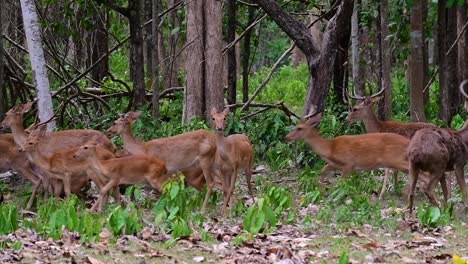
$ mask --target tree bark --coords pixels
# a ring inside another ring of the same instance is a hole
[[[429,81],[429,44],[424,38],[423,40],[423,60],[424,78],[424,83],[423,81],[424,88]],[[428,4],[429,4],[427,0],[423,0],[425,1],[422,1],[422,14],[423,28],[423,32],[427,32],[431,30],[430,29],[426,27],[425,27],[427,23],[426,23],[428,15]],[[424,104],[425,106],[429,99],[429,89],[427,89],[423,91],[424,99]]]
[[[3,120],[6,110],[6,94],[4,78],[4,64],[3,43],[3,13],[4,15],[3,9],[4,1],[0,2],[0,120]]]
[[[227,92],[228,92],[227,100],[229,104],[236,104],[236,88],[237,74],[236,69],[237,71],[236,50],[236,45],[233,45],[228,51],[227,57],[228,59],[228,88]],[[227,40],[228,44],[235,40],[236,36],[236,0],[228,0],[227,12],[228,18]]]
[[[362,53],[360,45],[360,40],[359,19],[360,1],[356,0],[354,3],[354,7],[351,22],[351,39],[352,45],[351,43],[352,57],[352,70],[353,86],[356,93],[361,96],[364,96],[363,77],[362,79],[361,63]]]
[[[447,90],[442,99],[442,103],[446,103],[442,109],[444,110],[444,114],[442,119],[446,125],[450,125],[453,116],[457,113],[460,100],[458,86],[459,83],[457,79],[457,48],[454,48],[446,57],[446,80]],[[451,7],[446,9],[447,14],[446,43],[446,53],[455,41],[457,37],[457,18],[456,7]]]
[[[154,81],[153,77],[153,55],[152,57],[153,46],[158,42],[157,36],[153,42],[153,22],[147,24],[144,28],[143,34],[144,44],[144,55],[146,67],[146,79]],[[145,23],[154,18],[152,15],[153,9],[153,0],[144,0],[144,9],[145,21],[142,23]],[[157,52],[157,46],[156,49]]]
[[[288,14],[282,11],[278,3],[273,0],[256,0],[256,2],[278,25],[296,44],[306,56],[309,70],[309,83],[303,111],[303,114],[306,115],[311,112],[320,112],[324,110],[325,104],[325,99],[328,93],[331,80],[332,71],[339,39],[346,33],[347,26],[350,22],[353,9],[353,0],[342,0],[335,15],[329,21],[325,31],[321,49],[318,48],[306,26],[296,20]]]
[[[205,82],[206,116],[207,120],[210,120],[210,111],[214,106],[218,109],[222,109],[224,105],[223,100],[223,89],[222,82],[223,84],[222,71],[223,66],[222,55],[223,42],[222,29],[222,10],[221,1],[215,0],[205,0],[205,29],[206,27],[205,36],[205,57],[206,61],[205,66]]]
[[[382,71],[382,88],[385,89],[383,96],[379,102],[379,115],[382,120],[387,120],[391,117],[392,111],[392,98],[391,75],[391,60],[390,41],[388,37],[389,33],[388,24],[389,23],[388,16],[389,10],[388,4],[388,0],[382,0],[380,8],[381,21],[381,53],[382,63],[381,67]]]
[[[338,42],[338,46],[337,53],[333,68],[333,89],[338,103],[344,105],[345,103],[345,99],[343,96],[343,92],[347,90],[345,78],[347,69],[348,55],[349,46],[351,31],[351,24],[345,25],[350,28],[345,29],[345,34],[342,35]]]
[[[39,118],[41,122],[49,121],[53,116],[53,108],[49,82],[43,48],[39,22],[34,1],[32,0],[21,0],[21,6],[28,49],[31,65],[32,75],[35,81],[37,93]],[[50,131],[55,128],[55,123],[52,119],[47,125],[47,129]]]
[[[98,10],[95,15],[95,29],[91,33],[91,35],[89,43],[91,46],[90,62],[88,63],[88,67],[93,64],[97,61],[103,56],[107,54],[109,48],[108,45],[107,19],[107,13],[103,10]],[[109,70],[109,61],[107,55],[106,58],[103,60],[95,67],[91,71],[91,78],[97,82],[101,82],[106,77]]]
[[[445,108],[448,102],[443,102],[447,95],[447,82],[446,73],[447,75],[446,66],[446,58],[445,54],[446,50],[446,0],[439,0],[437,7],[438,16],[437,27],[437,61],[439,65],[439,117],[444,120],[447,112]]]
[[[185,123],[189,122],[194,117],[199,117],[203,116],[204,104],[204,52],[204,4],[204,0],[194,0],[186,3],[186,18],[187,24],[186,43],[186,60],[185,64],[186,78],[184,102],[183,121]]]
[[[467,56],[468,56],[467,50],[468,40],[468,30],[465,30],[460,39],[458,43],[458,63],[457,67],[458,71],[458,82],[462,82],[463,80],[468,79],[468,60]],[[463,27],[468,20],[467,15],[468,17],[467,10],[468,4],[466,3],[462,6],[457,6],[457,35],[460,34]]]
[[[410,68],[410,109],[411,120],[414,122],[425,122],[426,120],[424,109],[424,99],[423,95],[424,83],[423,51],[423,42],[422,5],[422,0],[414,0],[411,10],[410,26],[411,30],[411,48],[409,68]]]
[[[168,38],[168,47],[169,55],[168,53],[169,58],[165,64],[166,70],[165,68],[166,73],[167,81],[166,79],[167,87],[165,88],[170,88],[178,85],[177,74],[177,67],[178,63],[176,62],[180,59],[176,57],[177,49],[177,41],[179,37],[179,32],[173,32],[170,30]],[[168,13],[168,20],[170,24],[170,29],[174,29],[180,26],[177,17],[175,10]],[[169,8],[177,4],[181,0],[171,0],[167,2]]]
[[[158,49],[159,45],[158,40],[158,26],[160,22],[159,16],[160,10],[160,0],[152,0],[152,14],[151,33],[153,42],[150,47],[151,61],[151,68],[147,70],[151,72],[152,78],[152,89],[153,93],[152,98],[152,112],[155,122],[159,123],[160,112],[159,103],[160,94],[159,79],[159,60]]]
[[[249,93],[249,73],[250,67],[249,63],[250,55],[250,50],[252,30],[251,29],[246,32],[246,33],[244,37],[243,45],[242,62],[242,83],[243,81],[242,88],[242,95],[243,99],[242,100],[244,103],[248,101]],[[251,5],[248,8],[248,25],[252,24],[254,21],[254,9]],[[249,1],[249,3],[251,2],[253,1]]]
[[[143,42],[143,38],[141,24],[141,0],[128,0],[128,17],[130,32],[130,74],[133,85],[134,92],[133,97],[133,109],[138,109],[142,107],[145,101],[145,92],[144,71],[144,67]]]

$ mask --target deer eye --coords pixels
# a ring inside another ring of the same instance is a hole
[[[86,146],[83,148],[86,150],[89,148]]]
[[[30,145],[33,145],[33,143],[31,142],[27,143]]]
[[[298,132],[299,131],[303,129],[300,127],[297,128]]]
[[[212,120],[215,121],[215,119],[216,118],[212,117]]]

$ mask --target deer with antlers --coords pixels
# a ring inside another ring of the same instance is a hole
[[[409,139],[411,139],[415,132],[424,128],[435,128],[436,126],[430,123],[418,122],[413,122],[407,123],[395,121],[380,121],[371,107],[380,100],[379,96],[385,91],[383,89],[373,95],[364,97],[356,95],[354,91],[354,96],[349,94],[350,97],[357,100],[363,100],[355,106],[354,105],[345,120],[345,122],[351,123],[352,122],[363,121],[366,128],[367,133],[395,133],[403,136]],[[387,167],[385,170],[384,181],[379,195],[379,199],[382,197],[385,191],[389,175]],[[394,186],[397,187],[398,177],[398,171],[394,171]]]

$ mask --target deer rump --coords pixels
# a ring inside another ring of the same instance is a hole
[[[454,170],[454,164],[465,164],[468,149],[460,135],[446,129],[434,128],[428,128],[417,131],[412,139],[408,148],[408,156],[412,165],[423,171],[436,171],[442,169],[446,171]]]

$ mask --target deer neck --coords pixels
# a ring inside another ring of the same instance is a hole
[[[45,155],[45,154],[40,153],[40,152],[37,148],[30,152],[27,152],[27,155],[30,161],[31,162],[35,164],[40,168],[44,170],[49,170],[51,169],[50,158],[49,160],[50,157]]]
[[[377,133],[381,132],[382,126],[382,121],[379,120],[376,115],[372,109],[368,109],[367,111],[366,118],[363,120],[366,128],[367,133]]]
[[[97,156],[96,152],[95,152],[87,158],[88,160],[90,169],[96,173],[99,174],[104,170],[104,166],[103,166],[101,161]]]
[[[130,126],[127,126],[123,132],[122,131],[121,136],[123,143],[123,148],[129,152],[130,154],[135,155],[145,154],[145,152],[144,148],[140,142],[136,139],[134,137],[132,134]]]
[[[28,136],[25,131],[22,121],[22,119],[21,119],[18,121],[11,125],[11,129],[15,143],[19,146],[23,145],[26,140],[27,140]]]
[[[224,135],[224,131],[216,131],[216,145],[217,149],[216,153],[223,159],[225,159],[229,150],[229,145],[226,140],[226,138]]]
[[[331,141],[328,139],[322,138],[319,133],[317,129],[314,128],[309,131],[307,137],[305,138],[305,142],[309,145],[314,152],[321,157],[329,157],[329,156],[331,152]]]

